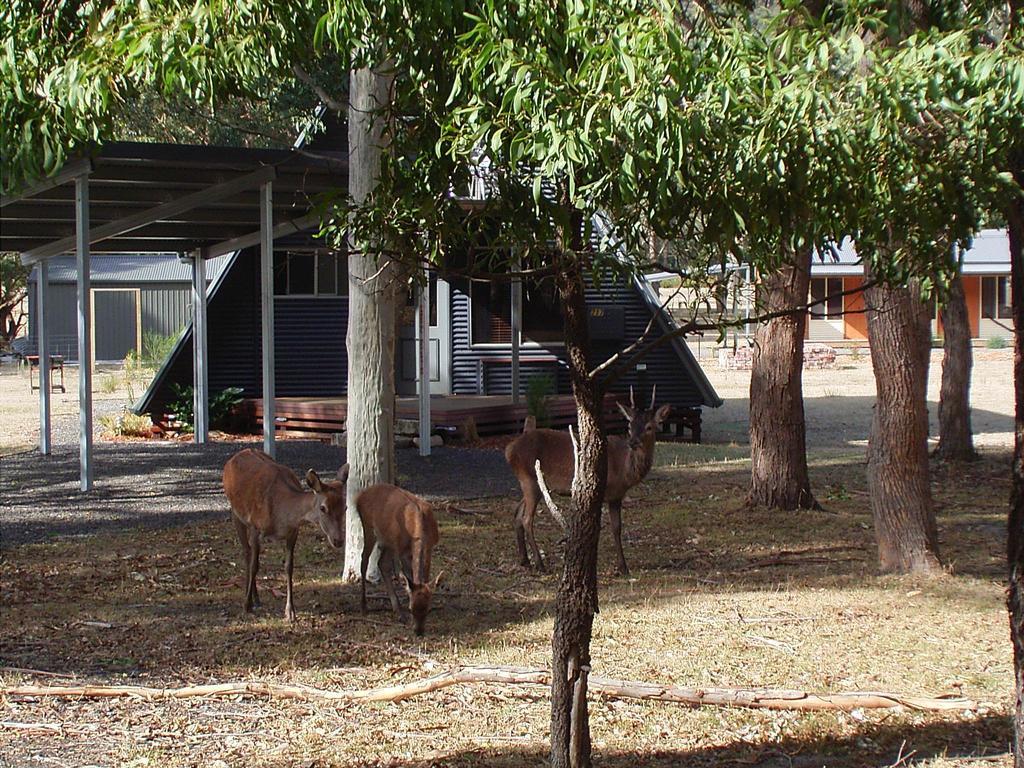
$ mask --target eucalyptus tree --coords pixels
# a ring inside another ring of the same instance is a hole
[[[996,141],[978,122],[966,119],[972,100],[988,98],[995,85],[978,77],[972,62],[983,49],[984,18],[969,6],[918,13],[888,11],[877,16],[871,32],[879,42],[870,49],[875,62],[864,78],[865,96],[874,107],[875,121],[861,125],[860,143],[874,147],[874,163],[865,167],[864,198],[859,207],[855,236],[868,275],[878,282],[867,291],[868,327],[878,393],[868,450],[868,483],[881,567],[886,570],[931,572],[941,569],[937,530],[929,484],[926,387],[931,334],[927,298],[945,295],[956,272],[948,254],[952,243],[963,243],[978,227],[987,206],[1009,191],[998,172]]]
[[[1013,719],[1015,768],[1024,768],[1024,193],[1005,197],[1003,208],[1008,227],[1011,268],[1012,313],[1014,325],[1014,449],[1011,473],[1012,481],[1008,520],[1007,559],[1007,602],[1015,671],[1014,692],[1015,703]],[[981,72],[1011,87],[1004,88],[1004,99],[993,99],[989,104],[979,103],[973,112],[975,119],[984,124],[992,135],[1002,137],[1000,145],[1005,155],[1005,169],[1020,189],[1024,189],[1024,122],[1019,102],[1024,98],[1024,1],[1009,0],[1006,39],[1016,57],[992,54],[980,58],[976,65]]]

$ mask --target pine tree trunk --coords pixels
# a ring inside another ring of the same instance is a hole
[[[803,348],[807,314],[801,311],[775,318],[759,324],[755,337],[750,389],[751,488],[748,499],[750,504],[787,510],[818,507],[810,489],[806,455],[805,421],[802,394]],[[808,297],[810,265],[810,253],[794,254],[793,263],[765,277],[760,288],[767,296],[761,311],[776,312],[805,305]]]
[[[1024,768],[1024,201],[1018,199],[1010,203],[1007,213],[1010,246],[1012,309],[1014,328],[1014,382],[1015,434],[1010,507],[1008,522],[1008,582],[1007,595],[1015,675],[1014,760],[1015,768]],[[1024,149],[1016,154],[1014,165],[1016,182],[1024,188]],[[1018,5],[1015,16],[1024,13]]]
[[[868,334],[877,392],[868,448],[867,481],[881,568],[885,572],[940,572],[937,528],[929,486],[928,419],[926,396],[931,330],[927,306],[921,301],[919,288],[914,284],[909,287],[892,288],[875,285],[864,291],[868,312]]]
[[[552,640],[551,741],[551,765],[555,768],[587,768],[592,764],[586,689],[590,663],[590,646],[594,617],[598,609],[597,586],[597,549],[607,470],[607,439],[603,422],[601,387],[588,377],[589,339],[583,277],[579,264],[571,254],[566,258],[563,246],[563,261],[559,269],[556,282],[563,309],[566,351],[578,416],[578,436],[579,454],[565,534],[563,571],[556,597],[554,630]],[[571,237],[563,237],[563,242],[572,243],[572,253],[579,253],[581,220],[578,214],[571,217]]]
[[[944,351],[939,408],[939,442],[935,452],[936,457],[946,460],[970,460],[976,457],[973,444],[970,411],[970,379],[972,364],[972,355],[969,320],[961,275],[958,271],[950,287],[950,292],[945,304],[940,311],[944,336]]]
[[[396,297],[395,265],[382,262],[373,251],[372,244],[359,243],[350,238],[348,265],[349,308],[347,334],[348,376],[346,429],[347,457],[350,468],[347,490],[348,509],[343,579],[352,580],[359,577],[363,540],[362,526],[354,503],[356,495],[364,488],[375,483],[393,482],[395,475],[394,433],[395,405],[394,365]],[[369,69],[361,69],[350,73],[349,142],[349,193],[356,205],[365,201],[377,186],[386,139],[384,120],[377,111],[385,108],[391,97],[392,76]]]

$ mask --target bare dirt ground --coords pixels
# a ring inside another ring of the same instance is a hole
[[[835,369],[808,369],[802,374],[808,447],[831,448],[866,445],[875,397],[875,383],[869,355],[863,352],[839,355]],[[972,421],[977,447],[1010,448],[1013,442],[1012,351],[975,348],[973,352],[974,362],[971,386]],[[747,443],[750,372],[720,370],[714,362],[704,364],[704,369],[719,395],[727,402],[719,409],[705,409],[704,428],[709,441]],[[937,440],[938,432],[937,412],[941,379],[942,349],[935,349],[930,358],[928,394],[932,438]]]
[[[929,714],[904,710],[807,713],[717,709],[597,699],[591,703],[596,760],[603,766],[761,766],[768,768],[1009,765],[1012,670],[1002,592],[1004,533],[1009,484],[1010,357],[981,350],[975,374],[975,417],[984,457],[968,466],[935,466],[932,482],[948,576],[930,581],[877,575],[863,460],[873,389],[867,367],[807,373],[812,483],[827,510],[780,514],[747,509],[743,503],[750,463],[744,440],[746,375],[707,370],[722,396],[738,400],[705,417],[709,445],[659,445],[655,471],[627,500],[624,528],[633,579],[614,577],[609,536],[601,537],[601,603],[593,645],[594,674],[684,685],[752,685],[821,691],[890,690],[910,694],[954,694],[982,701],[979,711]],[[95,682],[166,686],[251,679],[354,689],[415,680],[452,666],[504,664],[545,667],[549,657],[552,602],[557,576],[558,531],[546,515],[539,522],[540,543],[555,561],[552,575],[529,574],[515,564],[510,496],[459,499],[459,512],[442,509],[434,568],[448,571],[423,640],[393,621],[382,589],[374,586],[371,616],[358,615],[358,587],[339,581],[340,557],[307,530],[296,554],[296,624],[283,622],[281,557],[272,544],[263,560],[260,584],[265,608],[254,617],[243,613],[238,545],[214,484],[171,483],[175,474],[204,463],[203,456],[167,445],[166,478],[152,486],[140,475],[137,496],[168,516],[168,528],[122,531],[112,524],[91,535],[6,547],[0,553],[0,684]],[[531,766],[544,764],[549,712],[544,688],[461,685],[396,704],[330,704],[247,698],[164,701],[0,698],[0,766]],[[211,509],[211,517],[179,525],[172,516],[192,496]],[[23,456],[0,462],[0,471],[31,472],[35,462]],[[68,493],[68,507],[94,503]]]
[[[39,392],[31,389],[28,369],[15,363],[1,363],[0,368],[0,457],[39,446]],[[96,371],[93,378],[94,430],[97,436],[102,432],[101,416],[118,414],[144,392],[148,382],[148,375],[127,377],[122,369],[115,367],[104,367]],[[52,440],[54,446],[78,444],[79,404],[79,379],[77,366],[66,366],[64,373],[65,392],[51,392],[51,409]],[[60,380],[55,376],[54,384]]]

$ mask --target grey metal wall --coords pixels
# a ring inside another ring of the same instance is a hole
[[[470,339],[471,303],[465,285],[452,284],[452,328],[453,392],[457,394],[509,394],[511,390],[510,348],[506,345],[502,348],[473,346]],[[652,387],[656,384],[658,403],[669,403],[681,407],[702,406],[703,398],[696,384],[671,345],[666,344],[650,353],[638,367],[626,373],[609,388],[611,392],[626,393],[633,385],[638,400],[649,399]],[[592,341],[594,360],[605,360],[643,334],[652,312],[634,286],[626,283],[606,284],[596,288],[588,279],[586,294],[588,307],[622,307],[624,338],[620,341]],[[549,362],[521,364],[520,389],[525,392],[530,377],[540,374],[555,377],[558,394],[569,394],[571,389],[563,346],[550,345],[544,348],[522,349],[521,358],[547,357]],[[499,357],[501,362],[484,362]]]
[[[347,356],[345,339],[348,307],[347,296],[313,298],[289,297],[275,299],[275,371],[276,393],[280,397],[293,396],[324,397],[345,395],[347,385]],[[246,397],[262,397],[261,330],[259,256],[257,249],[249,249],[238,257],[208,307],[209,386],[212,393],[228,387],[241,387]],[[148,399],[140,405],[145,412],[160,413],[172,396],[172,384],[186,387],[192,384],[192,341],[190,332]]]
[[[177,285],[169,284],[167,285],[146,285],[141,292],[141,309],[143,334],[154,333],[164,336],[176,336],[191,319],[191,290]]]
[[[171,283],[163,284],[157,283],[129,286],[106,282],[94,282],[91,288],[98,289],[140,288],[142,334],[155,333],[164,336],[176,336],[191,318],[191,287]],[[66,361],[77,361],[77,304],[76,285],[60,283],[50,285],[48,297],[49,303],[49,334],[52,354],[64,355]],[[33,353],[37,350],[36,293],[33,283],[29,296],[29,343]],[[116,323],[112,324],[110,318],[97,315],[97,333],[102,334],[104,328],[116,328]],[[97,348],[103,348],[105,340],[98,335],[96,341]]]

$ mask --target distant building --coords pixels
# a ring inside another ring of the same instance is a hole
[[[1013,334],[1011,307],[1009,242],[1006,230],[989,229],[980,231],[963,255],[963,283],[972,339],[1007,338]],[[864,268],[852,246],[847,241],[839,251],[839,260],[815,260],[812,264],[810,294],[813,299],[833,295],[825,303],[814,308],[808,323],[808,339],[818,341],[867,340],[867,321],[862,293],[839,296],[835,294],[856,289],[864,283]],[[933,321],[933,334],[941,336],[941,326],[936,317]]]
[[[867,341],[867,318],[862,294],[855,290],[864,284],[864,267],[851,243],[845,241],[830,258],[812,260],[809,301],[826,300],[810,310],[806,333],[807,340],[823,342]],[[980,231],[963,255],[963,282],[972,338],[982,340],[1013,335],[1008,233],[1004,230],[989,229]],[[667,272],[648,276],[648,280],[658,284],[659,297],[678,323],[691,319],[735,321],[728,333],[730,343],[734,334],[753,336],[755,324],[743,322],[747,317],[757,317],[756,286],[747,281],[741,268],[730,273],[726,281],[713,280],[703,289],[688,288],[681,290],[673,287],[673,276]],[[687,340],[691,347],[699,343],[706,356],[717,343],[717,333],[706,332],[701,343],[692,334]],[[936,312],[933,321],[933,334],[941,337],[941,326]]]
[[[96,254],[91,257],[91,298],[95,362],[120,362],[132,351],[140,352],[145,335],[176,336],[191,319],[191,269],[174,254]],[[78,361],[77,332],[76,269],[74,257],[54,257],[49,261],[48,328],[52,355],[63,355],[67,362]],[[32,354],[37,350],[36,327],[36,286],[39,271],[37,266],[29,276],[29,334],[22,352]],[[210,283],[217,278],[227,259],[223,257],[208,262],[207,276]]]

